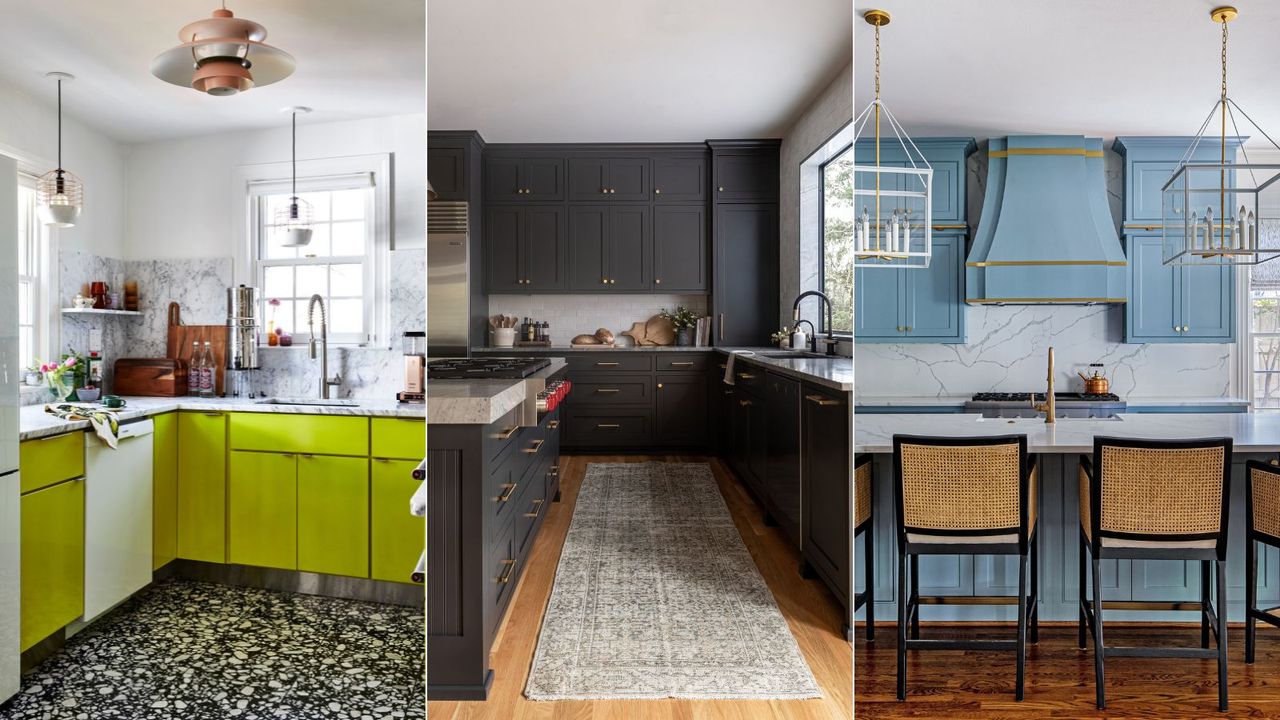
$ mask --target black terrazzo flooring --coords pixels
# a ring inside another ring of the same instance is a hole
[[[21,692],[0,708],[0,720],[53,720],[146,719],[150,720],[295,719],[342,719],[425,718],[423,615],[419,609],[296,594],[173,580],[152,587],[69,640],[67,645],[23,678]]]

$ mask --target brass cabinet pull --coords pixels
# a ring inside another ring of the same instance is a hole
[[[752,401],[748,400],[740,400],[739,405],[743,407],[748,407],[753,405]]]
[[[505,488],[503,493],[499,496],[495,498],[496,502],[504,503],[508,501],[517,487],[519,483],[507,483],[502,486]]]
[[[612,278],[608,280],[610,284],[616,284],[616,279],[612,279]]]
[[[605,362],[601,361],[595,363],[597,367],[615,367],[620,364],[617,362]]]
[[[905,329],[906,332],[910,332],[912,331],[912,327],[910,326],[906,326]]]
[[[815,403],[821,406],[834,406],[842,404],[839,400],[830,399],[820,395],[806,395],[805,399]]]
[[[724,188],[723,186],[719,186],[718,189],[719,192],[724,192]]]
[[[558,420],[549,420],[548,423],[548,429],[555,429],[559,427],[560,421]]]
[[[729,390],[724,390],[724,395],[729,396],[733,395],[734,393],[735,392],[731,389],[727,389]]]
[[[597,424],[597,429],[616,429],[621,428],[619,424],[606,423],[608,424],[601,423],[603,424]]]
[[[554,465],[549,467],[549,473],[554,476],[558,474],[558,465]]]
[[[612,394],[620,392],[620,389],[616,388],[598,388],[594,391],[597,393],[608,394]]]
[[[606,194],[608,193],[608,189],[604,187],[600,187],[600,193],[602,194]]]
[[[719,336],[720,340],[724,340],[725,320],[724,313],[719,313]]]
[[[608,279],[606,278],[602,278],[601,283],[604,284],[608,284]]]
[[[655,284],[661,284],[661,279],[659,278],[655,278]]]
[[[657,386],[658,389],[662,389],[664,386],[664,384],[662,383],[658,383]]]
[[[689,361],[684,361],[680,362],[672,362],[669,364],[673,367],[680,366],[682,367],[687,366],[693,366],[695,362]]]
[[[751,373],[741,372],[737,374],[738,379],[747,380],[755,379],[756,376]]]
[[[531,447],[522,449],[522,453],[535,454],[539,452],[541,446],[545,443],[545,439],[537,439],[531,442]]]
[[[725,363],[721,363],[717,366],[722,370],[725,369],[727,366],[727,364]]]
[[[528,518],[537,518],[540,513],[541,507],[545,501],[544,499],[536,499],[532,501],[534,509],[533,511],[524,513],[524,516]]]
[[[661,194],[661,192],[662,192],[660,188],[655,188],[655,194]]]
[[[506,584],[510,582],[510,579],[513,572],[515,561],[514,559],[505,559],[502,561],[503,569],[499,576],[494,580],[499,584]]]
[[[609,191],[610,194],[612,194],[616,193],[616,189],[614,188],[610,188]]]
[[[304,453],[299,455],[301,456],[299,457],[310,459],[314,457],[313,454],[308,454]]]
[[[517,425],[501,431],[493,436],[495,439],[508,440],[519,430],[519,426]]]

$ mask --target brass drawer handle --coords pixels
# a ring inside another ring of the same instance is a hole
[[[738,373],[737,376],[739,379],[746,380],[751,380],[756,378],[756,375],[749,373]]]
[[[493,435],[493,438],[497,439],[506,440],[510,439],[519,429],[518,424]]]
[[[548,423],[548,429],[557,429],[560,423],[560,420],[549,420]]]
[[[506,489],[501,495],[495,498],[495,502],[503,503],[508,502],[518,485],[518,483],[507,483],[502,486]]]
[[[558,474],[558,465],[554,465],[549,467],[549,473],[554,476]]]
[[[531,442],[531,447],[522,449],[522,453],[533,454],[538,453],[543,443],[545,443],[545,439],[537,439]]]
[[[743,407],[748,407],[753,405],[752,401],[748,400],[740,400],[739,405]]]
[[[620,389],[614,388],[599,388],[594,391],[597,393],[608,394],[612,394],[620,392]]]
[[[596,367],[615,367],[620,364],[617,362],[596,362]]]
[[[669,364],[673,367],[689,367],[694,365],[695,363],[691,361],[683,361],[679,362],[672,362]]]
[[[830,399],[820,395],[806,395],[805,399],[815,403],[821,406],[834,406],[843,404],[838,400]]]
[[[718,366],[720,370],[726,369],[727,365],[726,363],[720,363]]]
[[[496,583],[501,584],[505,584],[509,583],[513,572],[515,561],[514,559],[506,559],[502,561],[503,569],[499,576],[495,580]]]
[[[621,428],[619,424],[604,423],[600,424],[596,424],[598,429],[616,429]]]
[[[534,507],[534,511],[524,513],[524,516],[528,518],[536,518],[539,516],[541,507],[545,501],[544,499],[536,499],[532,501]]]
[[[724,395],[729,396],[733,395],[734,393],[735,392],[731,389],[727,389],[729,390],[724,390]]]
[[[657,389],[663,389],[664,385],[663,383],[657,383]]]

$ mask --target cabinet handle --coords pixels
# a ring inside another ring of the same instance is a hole
[[[300,454],[300,457],[308,459],[314,458],[313,454]]]
[[[616,193],[616,189],[614,188],[610,188],[609,191],[610,194],[612,194]]]
[[[602,362],[596,362],[596,367],[615,367],[620,364],[617,362],[606,362],[600,361]]]
[[[737,374],[738,378],[742,380],[749,380],[754,379],[757,377],[751,373],[741,372]]]
[[[548,429],[554,429],[558,428],[559,424],[559,420],[552,420],[548,422]]]
[[[620,428],[620,424],[606,423],[601,423],[596,426],[599,429],[616,429]]]
[[[718,366],[720,370],[726,369],[727,366],[726,363],[720,363]]]
[[[519,483],[508,483],[503,484],[504,492],[499,496],[495,498],[495,502],[503,503],[507,502],[511,497],[514,491],[517,487]]]
[[[725,332],[725,317],[723,312],[719,316],[719,339],[723,341]]]
[[[221,412],[204,412],[203,415],[210,417],[221,417],[225,414]]]
[[[502,563],[504,567],[499,576],[495,580],[496,583],[501,584],[506,584],[510,582],[511,575],[512,575],[515,562],[515,559],[504,559]]]
[[[558,475],[558,465],[554,465],[549,467],[549,473],[554,476]]]
[[[524,516],[528,518],[536,518],[539,516],[541,507],[545,500],[543,499],[536,499],[532,501],[533,507],[533,511],[524,513]]]
[[[518,188],[517,191],[518,194],[524,194],[525,192],[526,191],[522,188]]]
[[[691,361],[682,361],[680,362],[672,362],[669,364],[673,367],[679,366],[682,367],[692,366],[695,364]]]
[[[904,328],[906,332],[910,332],[912,331],[912,327],[911,326],[907,326]]]
[[[616,279],[610,279],[609,282],[610,284],[614,284],[616,283]]]
[[[748,400],[740,400],[739,405],[743,407],[748,407],[752,405],[752,401]]]
[[[604,187],[600,187],[600,193],[602,194],[606,194],[608,193],[608,189]]]
[[[531,447],[522,449],[522,452],[528,454],[535,454],[539,452],[541,446],[545,443],[545,439],[537,439],[531,442]]]
[[[601,283],[604,284],[608,284],[608,278],[602,278]]]
[[[597,393],[604,394],[612,394],[620,392],[620,389],[616,388],[598,388],[594,391]]]
[[[658,383],[657,385],[657,389],[661,389],[664,387],[663,383]]]
[[[719,192],[724,192],[724,188],[723,186],[719,186],[718,189]]]
[[[531,189],[527,188],[525,188],[525,194],[532,194],[532,193]]]
[[[518,425],[506,429],[492,436],[494,439],[509,440],[519,429]]]
[[[661,279],[659,278],[655,278],[655,284],[661,284]]]
[[[806,395],[805,399],[815,403],[821,406],[834,406],[842,404],[839,400],[830,399],[820,395]]]
[[[386,463],[390,462],[390,460],[385,458],[374,458],[374,462]]]
[[[662,192],[660,188],[655,188],[655,194],[661,194],[661,192]]]
[[[732,396],[735,392],[731,389],[727,390],[724,390],[724,395],[728,396]]]

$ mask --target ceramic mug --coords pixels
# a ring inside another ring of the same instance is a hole
[[[515,328],[496,328],[493,330],[494,338],[494,347],[513,347],[515,338]]]
[[[101,398],[101,404],[110,408],[119,408],[123,407],[128,403],[122,398],[115,395],[106,395]]]

